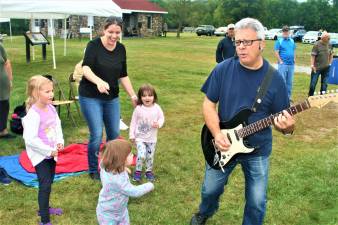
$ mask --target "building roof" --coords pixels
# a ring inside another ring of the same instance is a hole
[[[167,11],[156,4],[151,2],[147,0],[111,0],[114,2],[121,8],[124,13],[138,12],[142,12],[161,13],[168,13]]]

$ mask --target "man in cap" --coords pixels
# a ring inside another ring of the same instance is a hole
[[[291,100],[292,87],[294,72],[294,68],[296,55],[295,52],[296,46],[293,39],[290,36],[289,27],[287,26],[283,26],[282,31],[282,38],[277,39],[275,43],[274,49],[275,51],[275,55],[277,59],[278,67],[278,71],[283,77],[287,87],[289,100],[290,98]]]
[[[315,43],[312,49],[311,56],[311,78],[309,91],[308,96],[312,96],[314,93],[319,76],[320,74],[321,76],[321,86],[320,91],[321,93],[326,92],[327,88],[327,82],[329,69],[333,58],[333,52],[332,45],[329,44],[330,36],[325,30],[321,35],[321,39]]]
[[[234,38],[235,34],[234,30],[235,26],[234,24],[229,24],[227,27],[227,36],[219,42],[216,52],[216,62],[219,63],[226,59],[234,56],[235,55],[235,51]]]

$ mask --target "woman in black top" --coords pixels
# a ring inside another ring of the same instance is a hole
[[[119,136],[120,110],[119,97],[119,82],[130,96],[133,106],[136,106],[137,98],[127,73],[126,52],[124,45],[118,42],[122,31],[122,22],[120,18],[114,17],[108,17],[103,26],[103,36],[90,41],[87,46],[82,66],[83,66],[84,75],[80,83],[79,90],[79,100],[82,112],[88,125],[90,134],[88,149],[88,154],[89,174],[92,179],[99,179],[98,168],[98,154],[102,138],[103,123],[105,126],[107,141],[115,139]]]

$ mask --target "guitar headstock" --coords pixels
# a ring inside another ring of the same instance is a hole
[[[308,97],[308,101],[312,108],[313,107],[321,108],[324,106],[328,103],[332,101],[338,103],[338,90],[333,90],[329,91],[325,94],[312,96]]]

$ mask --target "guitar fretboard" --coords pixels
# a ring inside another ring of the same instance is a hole
[[[239,138],[244,138],[265,128],[272,125],[274,122],[274,118],[283,112],[278,112],[278,113],[271,115],[270,116],[255,122],[236,131]],[[290,107],[286,110],[290,115],[294,115],[310,108],[312,107],[310,105],[307,99],[306,101]]]

